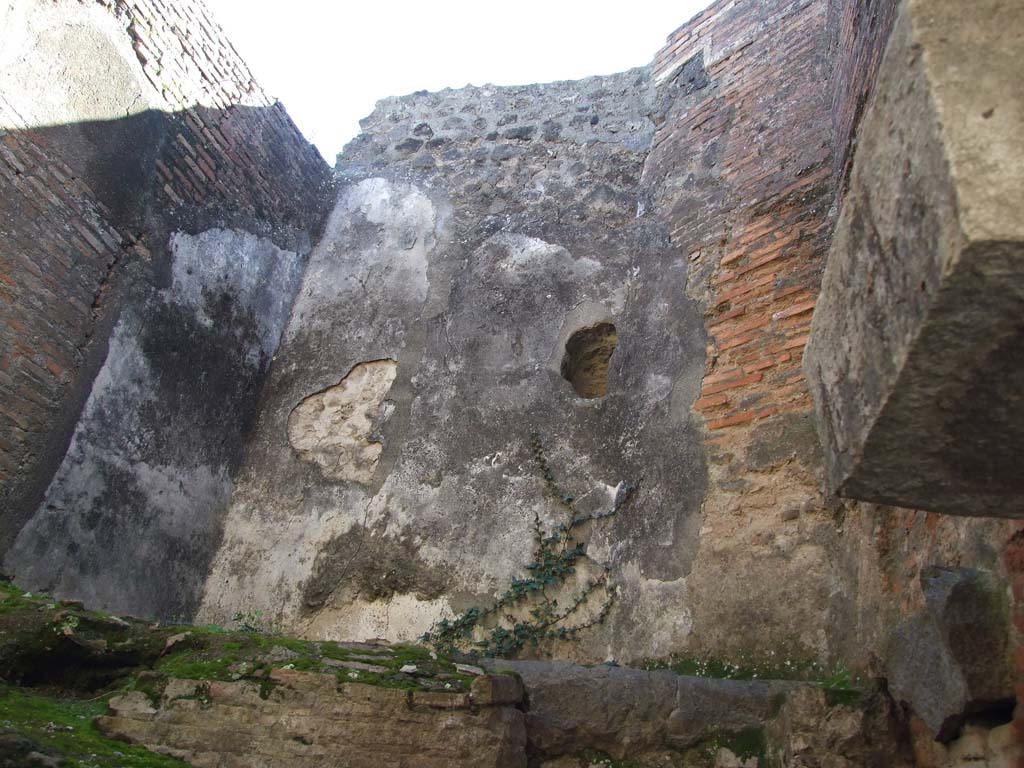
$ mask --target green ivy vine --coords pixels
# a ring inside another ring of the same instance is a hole
[[[576,573],[580,561],[586,557],[586,543],[580,540],[581,528],[591,522],[614,517],[632,497],[635,487],[627,483],[620,485],[611,508],[602,512],[578,514],[574,506],[576,499],[559,485],[546,457],[540,436],[534,432],[529,439],[532,454],[548,492],[565,511],[567,519],[547,535],[537,513],[534,518],[534,554],[523,578],[513,578],[509,586],[490,608],[472,607],[453,620],[441,619],[421,639],[441,652],[474,651],[488,657],[513,657],[528,645],[535,647],[545,639],[574,640],[579,632],[603,622],[612,605],[613,593],[608,589],[609,567],[601,564],[601,574],[587,580],[567,605],[560,605],[553,593]],[[597,611],[577,621],[572,620],[602,587],[606,595]],[[482,639],[474,640],[477,632],[496,619],[497,623],[485,631]],[[521,610],[528,606],[526,617]]]

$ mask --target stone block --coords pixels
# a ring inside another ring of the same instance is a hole
[[[523,685],[517,676],[504,674],[479,676],[473,680],[470,695],[476,705],[484,706],[514,705],[522,702],[524,695]]]
[[[967,4],[951,0],[904,0],[859,132],[850,186],[837,225],[806,351],[805,369],[814,396],[830,489],[845,497],[955,514],[1024,517],[1024,476],[1018,465],[1024,450],[1024,131],[1024,93],[1020,87],[1020,63],[1024,58],[1024,5],[990,0]]]
[[[151,719],[156,712],[146,694],[139,691],[135,691],[113,697],[109,700],[108,705],[111,715],[136,719]]]
[[[425,706],[434,709],[468,709],[472,702],[469,695],[462,693],[455,693],[424,691],[414,691],[412,695],[412,706]]]
[[[921,582],[925,597],[925,607],[893,632],[886,655],[886,675],[893,700],[908,704],[933,738],[945,741],[956,735],[965,718],[971,714],[1010,705],[1014,697],[1008,636],[1009,611],[1003,586],[984,572],[969,569],[932,567],[922,571]]]
[[[279,701],[254,699],[248,696],[248,683],[210,683],[208,701],[201,707],[182,707],[187,704],[200,704],[196,699],[165,699],[162,709],[149,708],[141,721],[133,714],[143,708],[144,695],[133,693],[113,698],[110,716],[96,718],[97,726],[105,733],[165,753],[172,753],[193,765],[290,768],[340,764],[373,768],[397,765],[413,765],[431,768],[458,766],[465,768],[524,768],[526,739],[523,713],[514,707],[499,705],[471,709],[469,694],[418,692],[351,684],[321,688],[321,680],[333,681],[333,676],[282,670],[281,681],[292,686]],[[522,699],[522,686],[515,677],[497,675],[485,692],[490,703]],[[168,689],[178,693],[196,690],[197,682],[169,680]]]

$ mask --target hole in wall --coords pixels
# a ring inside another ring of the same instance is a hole
[[[603,322],[575,331],[566,342],[561,368],[562,377],[571,383],[577,395],[581,398],[592,399],[606,396],[610,360],[617,344],[617,332],[613,323]]]

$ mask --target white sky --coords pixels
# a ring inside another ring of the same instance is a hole
[[[266,91],[282,101],[302,131],[332,165],[342,146],[358,132],[358,120],[371,112],[378,98],[424,90],[487,84],[507,85],[544,82],[613,73],[649,63],[668,35],[709,4],[709,0],[639,0],[633,3],[573,0],[443,0],[439,2],[396,0],[284,0],[205,0]]]

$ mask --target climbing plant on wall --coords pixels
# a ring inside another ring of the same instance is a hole
[[[581,631],[602,622],[611,608],[614,593],[608,588],[609,567],[587,559],[586,542],[581,540],[589,523],[616,516],[632,496],[635,487],[628,483],[620,483],[611,507],[604,511],[581,514],[575,508],[575,498],[560,486],[547,460],[540,436],[534,432],[529,440],[534,460],[549,494],[562,509],[566,519],[549,533],[545,532],[539,514],[534,515],[534,549],[532,562],[527,565],[525,577],[515,578],[494,604],[487,608],[472,607],[456,618],[439,620],[421,639],[443,652],[471,650],[491,657],[513,657],[528,645],[534,646],[548,639],[571,640]],[[567,600],[562,589],[577,573],[583,559],[598,566],[598,575],[586,577]],[[592,608],[595,599],[601,601],[596,609]],[[561,594],[564,601],[560,604],[557,596]]]

